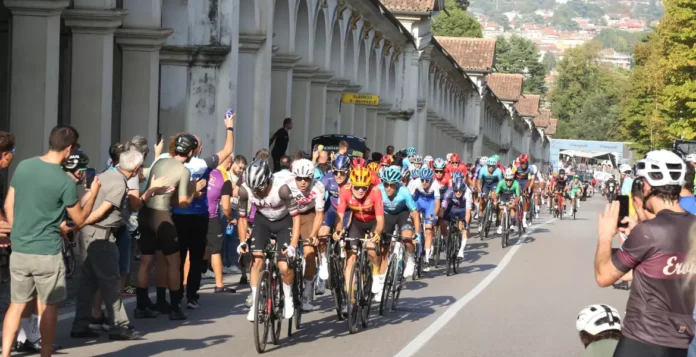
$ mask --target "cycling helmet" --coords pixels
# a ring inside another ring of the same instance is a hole
[[[620,164],[619,171],[622,173],[628,173],[632,172],[632,167],[626,164],[622,164],[621,166]]]
[[[685,161],[691,163],[696,163],[696,153],[692,154],[688,154],[685,158]]]
[[[448,153],[446,156],[446,160],[449,162],[452,155],[452,153]]]
[[[402,175],[401,170],[395,167],[389,167],[384,169],[383,173],[381,178],[384,183],[400,183],[402,178]]]
[[[460,176],[453,179],[452,186],[453,191],[462,193],[466,191],[467,186],[465,184],[463,179]]]
[[[350,182],[353,186],[360,187],[366,187],[370,185],[372,181],[372,174],[367,168],[363,167],[358,167],[351,170],[350,177]]]
[[[565,171],[564,169],[560,169],[559,171],[559,175],[565,175]]]
[[[493,158],[497,161],[495,162],[500,162],[501,160],[501,159],[500,155],[496,154],[495,154],[491,156]]]
[[[652,151],[647,153],[645,158],[638,162],[636,173],[638,177],[644,177],[651,186],[655,187],[673,185],[683,186],[685,182],[686,165],[682,159],[675,153],[665,150]]]
[[[393,160],[390,156],[386,155],[385,155],[380,159],[380,163],[381,165],[390,166],[393,161]]]
[[[367,168],[373,173],[375,173],[379,170],[380,166],[377,162],[374,161],[367,164]]]
[[[435,159],[430,155],[426,155],[423,160],[424,160],[425,163],[430,162],[431,162]]]
[[[416,151],[417,152],[415,147],[410,147],[406,149],[406,155],[408,156],[412,156],[416,155]]]
[[[367,164],[365,160],[361,157],[354,157],[351,164],[351,168],[355,169],[356,168],[366,168]]]
[[[313,178],[315,169],[313,164],[310,160],[306,159],[300,159],[292,162],[292,172],[296,177],[305,178]]]
[[[186,155],[198,148],[198,142],[196,138],[190,134],[187,133],[179,135],[175,140],[174,147],[175,154]]]
[[[515,160],[514,162],[513,160],[513,166],[515,167],[520,166],[520,162],[519,160]]]
[[[422,180],[426,180],[427,181],[432,180],[433,176],[433,170],[432,170],[429,168],[425,167],[420,169],[419,176]]]
[[[498,162],[494,157],[490,157],[489,159],[488,157],[487,164],[489,166],[497,166]]]
[[[504,179],[506,180],[510,180],[514,179],[514,174],[511,168],[507,168],[505,171],[504,175]]]
[[[434,166],[435,170],[444,170],[446,166],[447,162],[443,159],[441,158],[437,158],[434,162]]]
[[[409,161],[413,164],[421,164],[423,163],[423,159],[420,155],[416,155]]]
[[[460,157],[457,153],[453,153],[449,158],[449,162],[453,163],[457,163],[461,161]]]
[[[350,167],[350,160],[348,156],[339,154],[335,157],[333,162],[332,165],[335,170],[347,171]]]
[[[392,166],[389,168],[395,168],[400,170],[401,172],[402,179],[406,179],[410,178],[411,174],[411,171],[407,168],[401,168],[397,166]]]
[[[528,163],[529,161],[529,156],[526,154],[521,154],[518,159],[520,163]]]
[[[616,309],[608,305],[602,304],[594,304],[583,309],[579,314],[576,321],[576,329],[580,332],[584,331],[592,335],[596,335],[599,333],[610,330],[616,330],[620,331],[622,328],[620,314]]]
[[[487,156],[484,156],[479,159],[479,164],[482,165],[482,166],[487,164],[488,158]]]
[[[62,165],[63,171],[74,172],[83,169],[87,168],[89,164],[89,159],[87,155],[81,150],[77,150],[72,154],[68,158]]]
[[[576,175],[573,176],[574,179],[579,179],[580,177],[580,176],[576,174]]]
[[[266,183],[270,180],[271,175],[271,171],[268,163],[264,160],[260,159],[256,159],[249,165],[247,167],[245,171],[245,182],[247,186],[253,190],[259,189],[264,187]]]

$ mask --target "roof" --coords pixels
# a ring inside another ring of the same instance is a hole
[[[522,94],[522,89],[524,78],[523,74],[512,74],[494,73],[486,76],[486,80],[487,84],[496,95],[496,96],[502,100],[511,101],[517,101]]]
[[[446,37],[436,36],[436,40],[444,47],[463,69],[468,70],[491,71],[494,65],[496,43],[495,39],[474,38],[454,37]]]
[[[525,94],[520,96],[518,101],[515,105],[516,110],[523,116],[535,116],[539,115],[540,95]],[[535,121],[535,125],[539,126]]]
[[[540,128],[545,128],[549,127],[550,123],[551,111],[550,109],[542,108],[544,109],[539,109],[539,111],[538,115],[534,118],[534,122],[537,127]]]
[[[439,0],[380,0],[390,11],[403,11],[424,12],[439,11]]]
[[[558,119],[550,119],[550,124],[545,131],[546,134],[549,135],[554,135],[556,134],[557,126]]]

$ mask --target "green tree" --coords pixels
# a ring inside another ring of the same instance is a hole
[[[557,59],[555,55],[551,52],[546,52],[542,58],[542,62],[545,66],[547,70],[547,72],[549,72],[556,67],[557,63]]]
[[[647,32],[638,32],[638,33],[619,30],[611,29],[603,29],[594,39],[594,41],[598,41],[602,44],[604,48],[611,48],[621,52],[632,52],[636,44],[646,38],[648,34]]]
[[[519,73],[525,75],[524,88],[524,92],[534,94],[545,95],[547,91],[545,81],[545,77],[548,72],[545,65],[539,61],[540,55],[538,48],[534,42],[518,36],[512,36],[508,39],[501,36],[497,38],[496,49],[496,68],[499,73]]]
[[[432,20],[431,27],[432,33],[437,36],[464,37],[473,37],[482,38],[483,34],[482,27],[475,18],[470,15],[462,8],[458,4],[457,0],[446,0],[445,6],[449,13],[449,15],[443,12],[442,12]]]

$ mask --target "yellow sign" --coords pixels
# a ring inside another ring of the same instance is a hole
[[[355,93],[343,93],[342,96],[342,103],[363,105],[378,106],[380,98],[378,95],[365,94]]]

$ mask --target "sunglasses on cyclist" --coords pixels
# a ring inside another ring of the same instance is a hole
[[[347,175],[347,171],[341,170],[334,170],[334,176],[345,176]]]
[[[295,177],[296,181],[300,181],[311,182],[312,180],[312,178],[306,177]]]
[[[433,181],[431,180],[427,180],[423,179],[421,180],[423,184],[429,184]]]
[[[442,170],[435,170],[434,173],[437,174],[444,174],[444,171]]]
[[[384,187],[387,188],[397,188],[398,184],[396,183],[384,183]]]
[[[356,191],[360,191],[363,192],[367,191],[369,187],[367,186],[353,186],[352,188],[356,190]]]

